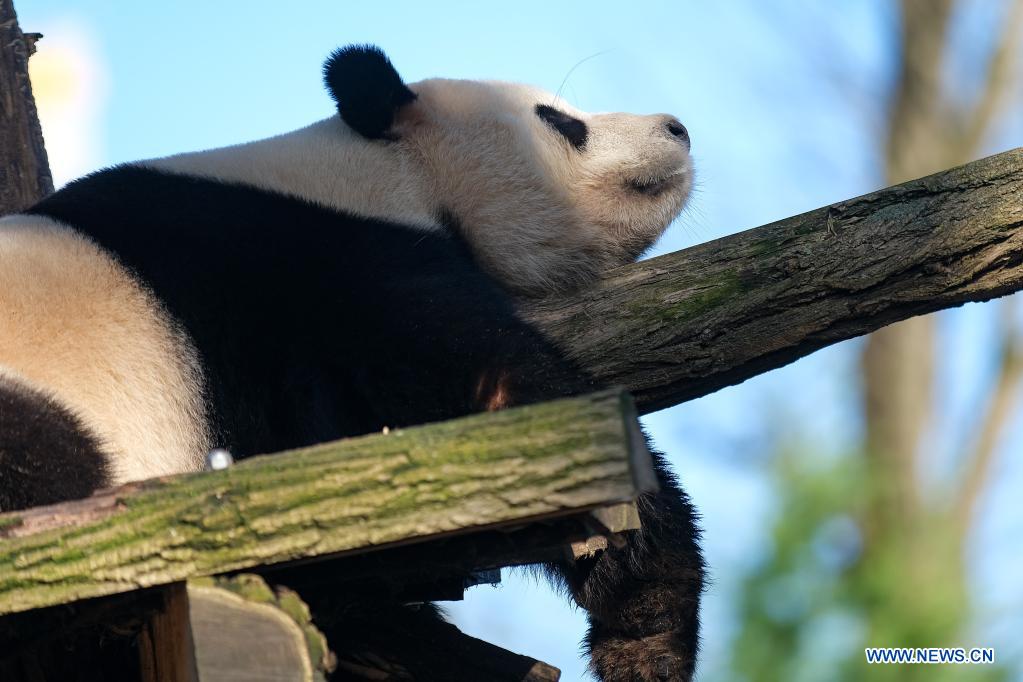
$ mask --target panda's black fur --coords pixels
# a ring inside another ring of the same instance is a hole
[[[454,225],[447,231],[424,232],[396,222],[359,216],[254,187],[138,166],[118,166],[78,180],[27,211],[72,227],[110,253],[149,290],[199,349],[214,443],[244,457],[392,427],[442,420],[495,407],[527,403],[600,388],[516,314],[514,298],[476,261]],[[602,680],[689,680],[698,646],[698,607],[703,585],[703,566],[694,511],[661,457],[654,456],[660,491],[639,500],[642,530],[627,534],[627,544],[586,560],[548,567],[591,615],[586,647]],[[0,507],[7,509],[79,497],[106,483],[102,445],[53,397],[0,373]],[[382,53],[372,48],[349,48],[333,54],[324,75],[345,122],[362,135],[386,144],[395,111],[414,97]],[[332,645],[344,647],[359,626],[332,634]],[[454,218],[439,214],[438,222],[451,224]],[[425,670],[415,679],[431,679]]]
[[[400,225],[338,213],[301,200],[230,184],[125,165],[74,182],[28,211],[71,225],[112,253],[155,293],[200,349],[214,414],[214,442],[241,457],[399,426],[447,419],[482,409],[486,378],[507,368],[512,387],[520,384],[537,399],[564,392],[559,381],[569,370],[539,335],[517,318],[510,298],[476,265],[460,240],[443,233],[414,232]],[[138,216],[146,215],[145,238],[140,240]]]
[[[0,490],[0,510],[18,509],[85,497],[107,482],[107,456],[97,438],[85,428],[80,419],[51,396],[26,383],[0,373]]]
[[[364,45],[341,48],[333,52],[324,65],[324,81],[336,104],[340,115],[350,127],[368,139],[386,138],[398,109],[416,99],[416,95],[407,87],[389,60],[378,47]],[[358,97],[345,96],[353,92],[361,93]]]

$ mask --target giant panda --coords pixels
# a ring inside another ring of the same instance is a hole
[[[83,497],[101,486],[202,468],[205,453],[217,446],[243,456],[551,398],[597,386],[515,313],[516,300],[585,286],[606,269],[635,260],[684,208],[693,178],[687,129],[673,116],[582,112],[544,91],[514,83],[435,79],[406,85],[383,52],[369,45],[334,51],[324,66],[324,80],[338,112],[305,128],[257,142],[116,166],[79,179],[24,212],[0,220],[0,510]],[[591,619],[587,642],[594,673],[602,680],[689,680],[693,671],[703,570],[693,510],[658,456],[660,491],[639,501],[643,529],[595,558],[552,568]]]

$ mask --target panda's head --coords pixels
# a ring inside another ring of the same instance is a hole
[[[387,57],[377,47],[355,46],[336,50],[324,65],[325,80],[343,121],[359,135],[404,157],[410,171],[421,175],[438,216],[459,231],[481,263],[511,289],[522,294],[537,294],[584,284],[608,268],[634,260],[653,243],[680,212],[690,192],[693,177],[687,129],[673,116],[581,112],[550,93],[528,86],[498,82],[432,79],[405,85]]]

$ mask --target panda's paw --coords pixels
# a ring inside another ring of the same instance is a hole
[[[636,502],[642,528],[621,533],[617,538],[625,543],[613,543],[598,554],[549,567],[570,590],[577,603],[588,612],[590,628],[585,644],[590,656],[592,672],[603,682],[639,682],[644,680],[686,682],[692,679],[699,646],[699,607],[704,585],[704,562],[700,548],[696,512],[657,452],[653,452],[654,467],[658,476],[659,492],[642,495]]]
[[[689,682],[693,676],[698,648],[698,606],[699,586],[690,578],[677,574],[674,581],[651,581],[629,592],[624,600],[605,603],[602,612],[590,612],[590,626],[586,642],[590,655],[591,668],[602,682],[636,682],[647,680],[662,682]]]
[[[603,682],[637,682],[649,680],[656,682],[688,682],[692,679],[695,663],[692,652],[688,651],[685,639],[675,632],[664,632],[640,638],[630,638],[619,633],[603,632],[597,627],[592,627],[590,637],[590,666],[595,675]]]

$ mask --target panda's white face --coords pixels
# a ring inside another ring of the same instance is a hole
[[[692,188],[692,167],[686,129],[671,115],[591,114],[577,110],[551,94],[529,86],[508,83],[434,79],[408,86],[418,97],[398,112],[392,132],[395,146],[411,158],[446,215],[451,216],[481,262],[511,288],[524,294],[540,294],[584,284],[606,269],[632,261],[648,248],[680,212]]]
[[[682,209],[693,185],[688,133],[679,121],[665,114],[585,113],[549,93],[526,85],[499,82],[433,79],[406,86],[382,53],[371,48],[356,47],[338,51],[326,65],[326,79],[341,114],[288,134],[244,145],[144,162],[156,168],[250,184],[363,216],[394,221],[418,229],[457,229],[481,264],[511,290],[521,295],[541,295],[587,284],[608,269],[634,260],[659,237]]]

